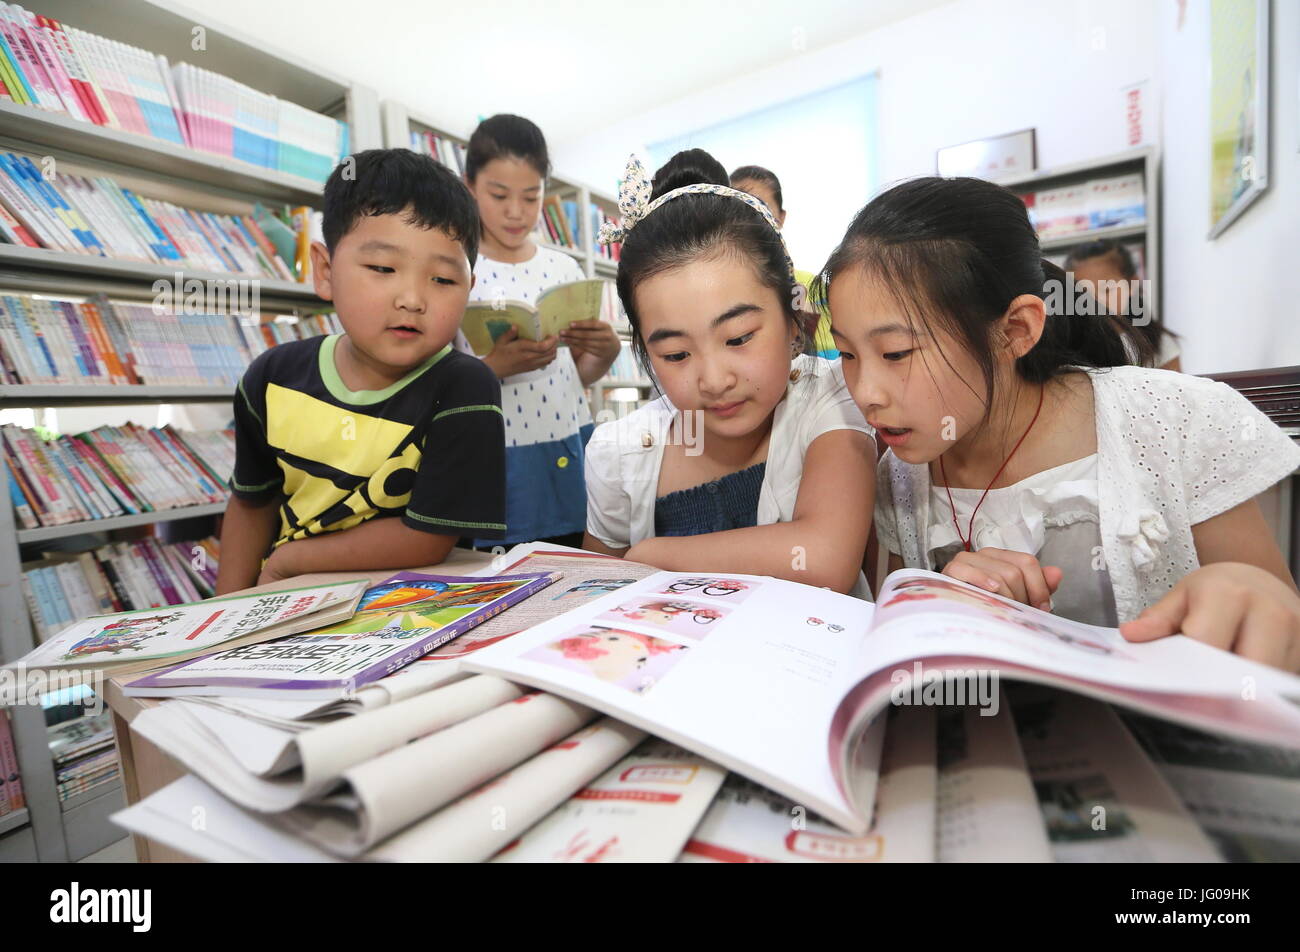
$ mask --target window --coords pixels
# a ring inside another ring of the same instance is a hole
[[[776,104],[740,117],[648,145],[652,172],[679,150],[703,147],[730,171],[744,165],[759,165],[773,171],[781,182],[787,218],[784,233],[796,267],[814,272],[820,269],[846,229],[853,215],[865,204],[878,186],[877,135],[877,76],[869,75],[850,82]]]

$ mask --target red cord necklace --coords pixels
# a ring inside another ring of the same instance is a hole
[[[1041,388],[1037,409],[1028,426],[984,491],[973,510],[968,526],[967,534],[963,536],[958,522],[955,506],[944,468],[942,455],[938,459],[952,514],[955,529],[966,552],[972,551],[973,533],[973,526],[977,512],[991,489],[1027,436],[1038,418],[1042,408],[1045,385]]]

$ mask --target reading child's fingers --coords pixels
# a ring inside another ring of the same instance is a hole
[[[1050,611],[1052,590],[1048,583],[1042,566],[1034,556],[1024,553],[1007,550],[999,550],[995,557],[1005,560],[1020,574],[1019,584],[1024,589],[1024,602],[1045,611]]]
[[[961,552],[943,568],[942,574],[986,590],[996,592],[1000,590],[1000,581],[989,574],[986,570],[975,565],[969,558],[970,553]]]
[[[1050,590],[1054,593],[1059,587],[1063,579],[1064,574],[1063,570],[1055,566],[1043,566],[1042,569],[1044,578]]]
[[[1141,613],[1138,618],[1120,625],[1119,631],[1128,641],[1141,642],[1155,640],[1177,633],[1187,612],[1189,596],[1185,586],[1177,585],[1168,594]]]
[[[1297,635],[1297,621],[1294,615],[1275,603],[1255,601],[1248,608],[1237,639],[1232,648],[1234,653],[1253,661],[1280,668],[1287,668],[1289,649]]]
[[[1248,612],[1250,597],[1246,592],[1207,586],[1197,587],[1188,585],[1188,609],[1181,625],[1181,633],[1195,639],[1225,650],[1231,650]]]
[[[969,566],[978,574],[972,579],[962,579],[983,588],[1021,602],[1025,602],[1023,580],[1019,571],[1008,562],[994,557],[986,549],[979,552],[960,553],[949,566],[961,563]]]

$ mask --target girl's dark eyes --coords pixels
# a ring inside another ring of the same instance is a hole
[[[675,353],[667,354],[662,356],[662,359],[668,362],[679,362],[685,359],[688,353],[684,352],[677,352]]]
[[[434,279],[438,284],[445,285],[454,285],[458,283],[454,280],[443,277],[435,277]]]
[[[850,360],[848,361],[856,360],[856,356],[846,351],[840,350],[839,355],[845,360]]]
[[[907,350],[893,352],[889,352],[882,355],[883,359],[887,361],[900,361],[912,353],[914,349],[909,349]]]
[[[728,346],[741,346],[749,341],[753,337],[755,332],[751,332],[739,337],[731,339],[726,342]]]
[[[366,267],[373,271],[386,274],[394,273],[394,269],[388,266],[372,265],[367,265]]]

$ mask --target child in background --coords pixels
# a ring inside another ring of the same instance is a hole
[[[498,381],[482,364],[449,346],[460,325],[472,283],[480,227],[474,201],[463,184],[442,165],[404,149],[358,152],[335,169],[324,188],[324,242],[312,244],[313,276],[318,296],[333,303],[345,333],[280,344],[258,357],[243,377],[234,401],[237,454],[223,529],[217,594],[310,572],[413,568],[442,562],[462,532],[500,535],[504,530],[504,434]]]
[[[870,432],[846,389],[837,364],[802,354],[792,269],[776,222],[761,200],[716,182],[718,163],[705,153],[694,150],[679,154],[655,174],[653,190],[635,158],[629,164],[620,198],[623,226],[604,235],[623,242],[617,285],[633,331],[633,348],[662,386],[665,395],[622,419],[597,428],[587,449],[588,527],[584,547],[672,570],[770,575],[858,594],[865,592],[860,571],[870,525],[874,453]]]
[[[978,179],[922,178],[889,189],[860,211],[824,270],[836,338],[850,390],[889,450],[879,462],[876,525],[892,565],[931,569],[1078,621],[1119,627],[1130,641],[1149,640],[1178,632],[1288,671],[1300,669],[1300,597],[1254,497],[1300,466],[1300,448],[1240,395],[1222,383],[1130,365],[1121,326],[1108,319],[1045,313],[1045,280],[1065,281],[1064,272],[1043,261],[1023,204],[1012,192]]]
[[[784,227],[786,216],[780,182],[776,175],[768,169],[754,165],[739,167],[730,174],[730,186],[755,196],[766,204],[780,227]],[[809,352],[828,359],[835,359],[838,354],[831,336],[829,311],[824,306],[820,311],[810,342]],[[814,276],[811,272],[795,269],[795,277],[809,294]]]
[[[1136,333],[1146,339],[1155,355],[1153,364],[1162,369],[1180,371],[1180,351],[1176,336],[1153,315],[1146,313],[1139,286],[1137,299],[1129,290],[1131,283],[1139,280],[1131,252],[1121,243],[1112,239],[1102,239],[1075,248],[1066,259],[1065,271],[1073,271],[1076,285],[1087,287],[1104,307],[1119,320],[1129,322]]]
[[[583,389],[604,376],[620,351],[620,341],[610,324],[597,320],[572,323],[561,335],[536,342],[519,339],[512,327],[482,361],[501,379],[506,441],[506,544],[543,539],[577,547],[585,524],[584,448],[594,426]],[[539,246],[531,239],[541,208],[550,164],[544,136],[535,124],[516,115],[496,115],[480,123],[467,143],[466,182],[477,202],[483,230],[471,301],[516,300],[531,304],[549,287],[586,278],[578,264],[567,254]],[[495,541],[486,534],[474,543],[485,547]]]

